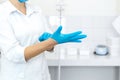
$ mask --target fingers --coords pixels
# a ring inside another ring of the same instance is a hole
[[[78,31],[68,34],[66,34],[70,37],[76,36],[82,33],[82,31]]]
[[[78,35],[73,37],[72,38],[71,36],[70,41],[78,41],[79,43],[79,39],[81,41],[80,39],[86,38],[88,36],[86,35]]]
[[[51,37],[49,36],[53,35],[47,32],[45,32],[39,37],[39,41],[43,41],[49,38]]]
[[[53,34],[47,33],[46,34],[44,37],[46,39],[47,39]]]
[[[66,34],[61,34],[62,28],[62,26],[59,26],[57,30],[55,31],[51,37],[53,39],[60,44],[62,43],[71,42],[81,42],[80,38],[81,39],[88,37],[87,36],[82,34],[82,31],[77,31],[72,33]]]
[[[59,26],[57,30],[56,29],[55,33],[60,34],[62,30],[62,26]]]
[[[88,36],[86,35],[77,35],[73,37],[72,36],[70,40],[72,41],[85,38]]]
[[[76,42],[79,43],[83,41],[80,40],[76,40],[71,42]]]
[[[44,37],[45,33],[44,33],[39,37],[39,41],[43,41],[44,39]]]

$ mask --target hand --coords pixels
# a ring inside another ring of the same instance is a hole
[[[62,29],[62,26],[59,26],[57,30],[51,35],[51,38],[55,40],[58,44],[69,42],[81,42],[80,38],[81,39],[88,37],[87,36],[87,35],[80,34],[83,32],[79,31],[68,34],[63,34],[61,33]]]
[[[49,32],[45,32],[39,37],[39,41],[43,41],[46,40],[51,37],[52,34],[48,33]]]

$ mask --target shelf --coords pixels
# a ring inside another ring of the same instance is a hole
[[[76,59],[72,60],[68,59],[63,59],[59,61],[58,59],[48,59],[48,65],[51,66],[58,66],[60,62],[61,67],[62,66],[120,66],[120,57],[116,57],[104,56],[91,56],[87,58],[83,57],[79,58],[81,59],[78,59],[74,60]]]

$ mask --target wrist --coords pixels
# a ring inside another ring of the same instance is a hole
[[[50,38],[49,37],[48,42],[52,45],[57,45],[58,44],[54,39]]]
[[[54,39],[50,38],[47,40],[50,46],[48,47],[47,51],[53,51],[55,45],[57,45],[57,43]]]

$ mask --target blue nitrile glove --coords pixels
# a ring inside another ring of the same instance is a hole
[[[88,37],[87,36],[87,35],[80,34],[83,32],[79,31],[68,34],[63,34],[61,33],[62,29],[62,26],[59,26],[57,30],[52,34],[51,38],[55,40],[58,44],[69,42],[81,42],[80,38],[81,39]]]
[[[48,33],[49,32],[45,32],[39,37],[39,41],[43,41],[46,40],[51,37],[52,34]]]
[[[27,1],[29,0],[17,0],[21,3],[23,3]]]

